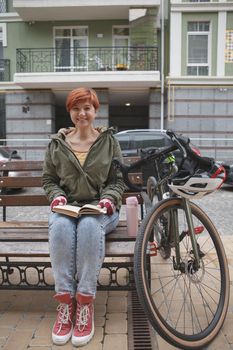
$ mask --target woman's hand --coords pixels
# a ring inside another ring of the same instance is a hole
[[[59,197],[54,198],[50,205],[50,206],[52,210],[54,206],[60,205],[64,205],[68,202],[67,201],[66,197],[62,196],[57,196]]]
[[[103,199],[99,201],[98,206],[102,208],[106,208],[107,212],[107,215],[112,215],[116,210],[116,208],[113,202],[110,200],[106,198]]]

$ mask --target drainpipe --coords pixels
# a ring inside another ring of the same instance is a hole
[[[161,69],[160,73],[161,87],[161,104],[160,123],[160,127],[162,131],[164,128],[164,0],[160,0],[161,18]]]

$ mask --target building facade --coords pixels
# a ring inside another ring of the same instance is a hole
[[[205,154],[216,157],[220,160],[233,160],[233,1],[214,0],[210,1],[199,0],[193,1],[171,0],[170,7],[170,64],[169,73],[166,78],[167,96],[166,114],[167,118],[167,127],[172,128],[190,136],[199,146]]]
[[[4,65],[5,74],[8,66],[8,76],[1,80],[2,113],[1,132],[2,138],[13,139],[43,139],[63,126],[70,125],[70,121],[65,109],[65,98],[70,90],[79,86],[88,86],[96,89],[99,96],[101,105],[96,123],[107,126],[113,126],[118,130],[137,128],[160,127],[160,38],[160,1],[150,0],[99,1],[87,0],[83,6],[83,1],[72,0],[27,1],[15,0],[1,1],[0,28],[2,35],[2,55],[1,60]]]
[[[1,0],[0,8],[0,137],[16,147],[24,158],[41,158],[50,134],[55,132],[61,127],[70,125],[69,117],[65,109],[65,98],[70,90],[79,86],[88,86],[96,89],[100,99],[101,105],[96,123],[107,126],[113,126],[118,130],[141,128],[170,128],[190,136],[206,155],[214,155],[215,141],[209,139],[218,138],[219,159],[230,157],[233,146],[233,0],[224,1],[220,0],[123,0],[86,0],[84,5],[80,0]],[[26,153],[24,145],[20,140],[24,140],[31,150]],[[33,140],[30,145],[25,140]]]

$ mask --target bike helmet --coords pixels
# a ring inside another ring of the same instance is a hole
[[[181,196],[181,197],[197,199],[201,198],[205,195],[214,191],[220,188],[225,179],[225,169],[219,166],[215,172],[207,173],[207,172],[190,175],[183,177],[177,177],[172,179],[169,185],[170,189],[175,193]]]

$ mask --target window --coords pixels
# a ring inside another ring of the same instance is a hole
[[[82,71],[87,70],[88,50],[88,28],[85,26],[78,27],[59,27],[55,28],[55,71]]]
[[[5,0],[0,0],[0,13],[6,13],[7,11],[7,1]]]
[[[201,22],[188,22],[187,41],[187,75],[192,75],[199,76],[197,75],[205,76],[209,75],[210,69],[210,57],[209,59],[210,51],[210,23],[206,21]]]
[[[127,26],[114,26],[113,29],[113,47],[114,45],[113,52],[113,67],[120,70],[125,70],[127,69],[129,65],[128,58],[129,35],[129,27]]]
[[[210,2],[210,0],[189,0],[189,2]]]

